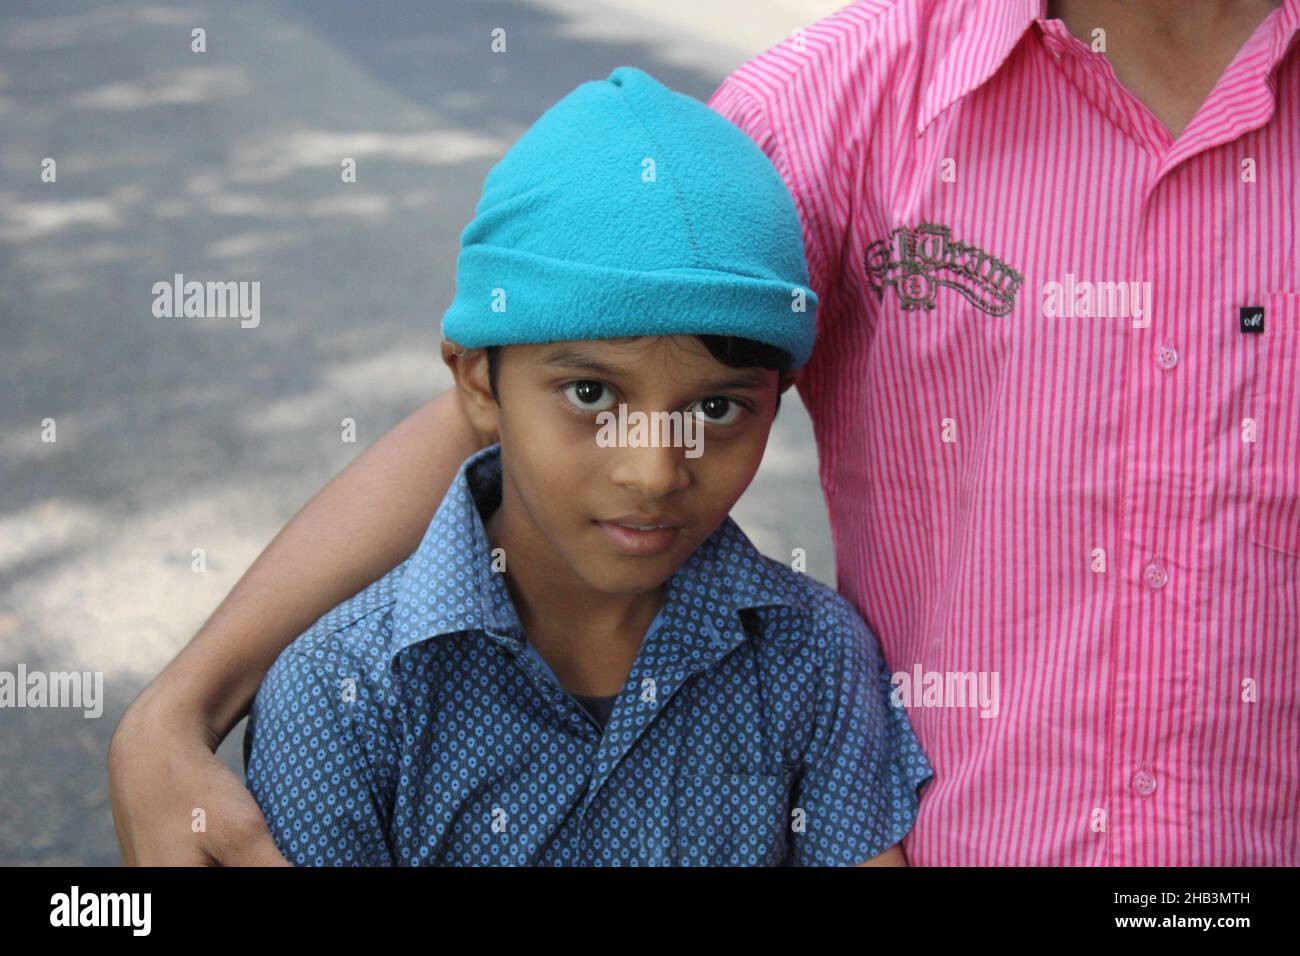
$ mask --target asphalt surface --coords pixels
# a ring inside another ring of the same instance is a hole
[[[0,864],[115,864],[117,860],[104,761],[111,732],[127,704],[190,637],[281,525],[370,442],[450,382],[437,354],[439,317],[451,298],[458,235],[473,211],[486,170],[539,113],[579,83],[634,64],[681,91],[705,100],[730,69],[835,7],[824,0],[537,2],[320,2],[108,3],[12,0],[0,5],[0,669],[102,671],[103,716],[68,709],[0,709]],[[808,419],[793,390],[786,394],[762,470],[733,515],[765,553],[788,560],[793,547],[806,549],[809,574],[833,584],[834,566]],[[239,320],[155,317],[152,286],[178,273],[189,279],[260,281],[260,325],[242,329]],[[221,748],[223,759],[239,768],[241,724]],[[340,156],[357,158],[357,183],[341,183]],[[341,419],[356,419],[357,443],[340,441]],[[491,30],[506,29],[506,53],[490,52]],[[206,29],[206,53],[191,51],[193,28]],[[40,179],[46,157],[56,160],[56,182]],[[196,547],[206,553],[206,572],[191,570]],[[56,442],[41,440],[53,419]]]

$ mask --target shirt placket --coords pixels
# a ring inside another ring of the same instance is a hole
[[[1153,158],[1150,167],[1133,172],[1134,196],[1140,198],[1129,274],[1104,279],[1151,282],[1150,325],[1126,328],[1119,528],[1120,569],[1110,648],[1111,660],[1105,731],[1107,828],[1103,863],[1115,865],[1160,864],[1185,853],[1192,824],[1189,813],[1195,781],[1188,750],[1196,703],[1195,654],[1206,645],[1206,621],[1198,609],[1203,575],[1197,531],[1204,523],[1207,459],[1195,451],[1213,446],[1212,423],[1201,420],[1197,398],[1214,357],[1204,354],[1222,336],[1232,303],[1221,301],[1216,288],[1198,301],[1190,290],[1173,287],[1178,275],[1212,275],[1221,255],[1211,248],[1201,252],[1195,265],[1169,261],[1169,251],[1197,225],[1186,177],[1179,179],[1180,166],[1196,164],[1198,154],[1234,140],[1267,121],[1273,110],[1274,87],[1269,72],[1294,25],[1276,10],[1235,57],[1212,94],[1175,141],[1146,106],[1120,84],[1107,58],[1067,32],[1059,21],[1041,21],[1044,47],[1073,85],[1123,133]],[[1231,105],[1215,101],[1220,87],[1231,90]]]
[[[1171,824],[1171,747],[1181,730],[1184,695],[1170,693],[1172,687],[1186,687],[1189,678],[1187,654],[1174,635],[1185,627],[1185,613],[1195,592],[1195,555],[1178,553],[1176,529],[1195,505],[1195,475],[1178,473],[1175,450],[1184,436],[1154,430],[1159,423],[1177,422],[1180,392],[1192,381],[1178,347],[1178,320],[1162,283],[1155,225],[1167,197],[1159,178],[1160,161],[1173,143],[1165,127],[1136,97],[1121,85],[1106,57],[1069,33],[1059,20],[1041,21],[1043,46],[1070,83],[1124,136],[1137,143],[1150,161],[1132,172],[1134,198],[1140,199],[1132,225],[1131,254],[1126,275],[1090,277],[1097,281],[1151,283],[1147,316],[1084,320],[1125,323],[1116,333],[1125,337],[1121,394],[1115,397],[1122,407],[1123,434],[1121,442],[1116,551],[1115,607],[1110,619],[1110,661],[1103,729],[1104,777],[1099,795],[1106,824],[1097,862],[1112,865],[1134,864],[1153,821]]]
[[[1178,276],[1212,275],[1223,256],[1224,235],[1197,237],[1194,253],[1185,244],[1197,227],[1192,193],[1199,155],[1261,126],[1272,110],[1272,88],[1259,63],[1268,33],[1264,31],[1249,43],[1225,73],[1237,100],[1253,89],[1249,123],[1217,106],[1214,92],[1175,142],[1169,138],[1143,181],[1133,265],[1129,279],[1151,281],[1150,325],[1128,327],[1124,403],[1124,488],[1121,504],[1121,543],[1125,573],[1114,640],[1107,754],[1108,794],[1111,808],[1105,863],[1112,865],[1160,865],[1187,854],[1194,822],[1190,817],[1196,780],[1189,754],[1197,704],[1196,658],[1199,650],[1208,646],[1206,616],[1200,611],[1203,580],[1201,529],[1206,525],[1206,488],[1213,484],[1205,471],[1217,457],[1198,453],[1222,440],[1204,414],[1200,394],[1219,356],[1234,307],[1215,285],[1201,291],[1178,285]],[[1134,109],[1149,114],[1134,98]]]
[[[1192,679],[1191,658],[1197,637],[1196,602],[1200,569],[1192,529],[1199,504],[1200,475],[1188,449],[1199,447],[1196,434],[1203,426],[1189,410],[1195,405],[1199,338],[1188,334],[1198,319],[1186,314],[1169,285],[1170,273],[1158,253],[1163,223],[1176,212],[1176,201],[1165,184],[1149,181],[1143,187],[1131,273],[1117,280],[1151,283],[1149,324],[1127,323],[1125,362],[1123,473],[1119,523],[1122,579],[1116,583],[1120,595],[1110,650],[1112,656],[1110,710],[1106,743],[1109,811],[1106,865],[1151,864],[1164,848],[1152,846],[1150,837],[1186,827],[1178,743],[1186,731]]]

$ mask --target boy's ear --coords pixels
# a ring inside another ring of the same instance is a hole
[[[491,393],[488,371],[487,352],[484,348],[467,349],[448,339],[444,339],[441,344],[442,359],[452,373],[458,396],[463,412],[485,445],[498,441],[498,407]]]
[[[468,350],[454,341],[444,337],[441,342],[440,349],[442,360],[452,372],[454,377],[456,371],[457,361],[460,357],[465,355]]]

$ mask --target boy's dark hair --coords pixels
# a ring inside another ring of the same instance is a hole
[[[702,342],[717,361],[727,367],[739,369],[756,367],[766,369],[784,371],[790,367],[792,357],[783,350],[771,345],[742,337],[701,334],[694,336]],[[486,349],[490,390],[495,401],[500,404],[497,388],[497,380],[501,346],[488,346]],[[774,416],[779,412],[781,396],[778,391]]]

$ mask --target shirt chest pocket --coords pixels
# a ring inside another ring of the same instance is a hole
[[[1300,293],[1273,293],[1266,297],[1263,333],[1259,335],[1255,381],[1248,415],[1254,419],[1254,439],[1251,449],[1251,536],[1255,544],[1300,557]]]
[[[674,796],[678,866],[771,866],[781,864],[787,853],[790,820],[789,799],[793,769],[774,774],[687,774],[678,780]]]

